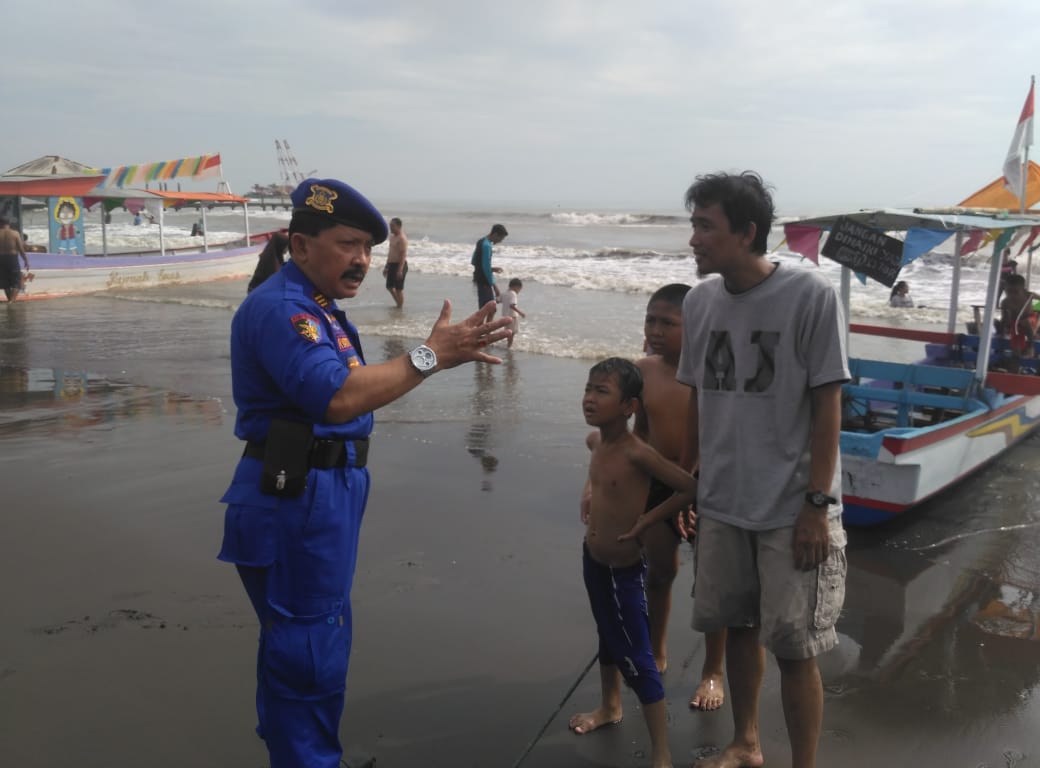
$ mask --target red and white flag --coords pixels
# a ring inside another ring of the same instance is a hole
[[[1025,160],[1026,148],[1033,144],[1034,90],[1035,83],[1031,83],[1030,89],[1011,143],[1003,169],[1004,186],[1021,200],[1023,196],[1023,167]]]

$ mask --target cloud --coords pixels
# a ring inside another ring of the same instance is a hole
[[[304,168],[341,174],[380,197],[608,202],[671,204],[695,172],[755,166],[778,185],[779,200],[810,207],[839,201],[880,203],[926,195],[928,204],[957,199],[997,176],[1026,90],[1040,7],[1012,2],[799,0],[692,3],[681,0],[538,0],[500,5],[474,0],[355,2],[337,0],[184,2],[165,5],[96,0],[89,4],[16,4],[6,15],[19,34],[4,44],[7,57],[24,64],[8,90],[19,116],[0,150],[6,168],[41,154],[62,154],[96,164],[122,164],[221,150],[234,189],[277,178],[273,139],[289,138]]]

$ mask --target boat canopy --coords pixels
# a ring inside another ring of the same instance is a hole
[[[951,334],[956,326],[956,313],[959,296],[960,267],[966,233],[1002,232],[994,241],[994,257],[991,261],[985,304],[979,328],[991,328],[996,306],[1001,263],[998,252],[1018,228],[1040,229],[1040,218],[1030,215],[972,211],[961,207],[945,209],[871,209],[799,219],[784,225],[792,249],[815,261],[821,233],[839,226],[839,222],[850,221],[881,234],[898,231],[906,232],[906,239],[902,244],[902,254],[896,254],[895,272],[885,273],[893,278],[900,268],[955,233],[954,261],[947,329]],[[852,271],[844,260],[831,256],[842,265],[840,293],[846,325],[846,344],[848,344],[851,279]],[[978,360],[975,375],[975,391],[981,392],[986,373],[992,335],[983,333],[980,337]]]
[[[98,187],[83,195],[84,205],[89,209],[100,201],[106,210],[111,210],[121,206],[136,211],[148,206],[149,202],[167,208],[178,208],[188,204],[206,204],[223,203],[244,205],[248,203],[247,198],[225,193],[166,191]]]
[[[0,195],[8,196],[35,197],[82,197],[95,188],[102,177],[95,175],[87,176],[60,176],[46,177],[4,176],[0,177]]]
[[[790,223],[800,226],[826,229],[842,218],[850,219],[865,226],[884,232],[920,229],[950,232],[973,230],[988,230],[1035,226],[1040,224],[1040,219],[1006,212],[976,212],[959,207],[947,209],[870,209],[799,219]]]

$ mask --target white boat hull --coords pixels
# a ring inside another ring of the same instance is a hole
[[[116,256],[99,257],[41,253],[29,254],[31,277],[19,299],[45,299],[101,292],[207,282],[248,277],[254,272],[259,252],[264,246],[263,242],[246,247],[166,255]]]
[[[843,504],[846,522],[853,525],[869,525],[889,519],[911,508],[964,478],[994,459],[1040,426],[1040,396],[1011,396],[993,409],[970,412],[954,420],[926,428],[889,430],[869,436],[842,433]]]

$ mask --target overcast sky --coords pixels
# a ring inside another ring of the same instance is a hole
[[[825,212],[849,206],[954,204],[998,176],[1029,87],[1029,77],[1040,69],[1040,3],[1023,0],[639,0],[379,0],[181,0],[171,3],[112,0],[9,3],[4,12],[3,130],[0,134],[0,172],[41,155],[54,154],[101,167],[219,152],[233,192],[280,180],[274,139],[288,139],[302,171],[346,180],[380,203],[405,200],[682,211],[682,192],[697,173],[755,168],[773,185],[781,213]]]

